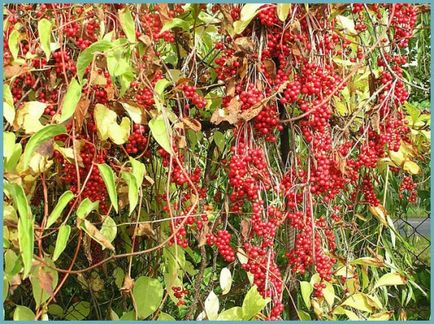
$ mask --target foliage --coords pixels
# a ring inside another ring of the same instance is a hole
[[[419,258],[421,247],[416,238],[408,239],[394,226],[394,220],[407,217],[410,212],[429,215],[430,209],[430,25],[430,11],[427,5],[393,4],[134,4],[10,4],[4,6],[4,225],[4,318],[13,320],[54,319],[170,320],[178,319],[239,320],[313,319],[350,320],[429,319],[430,269]]]

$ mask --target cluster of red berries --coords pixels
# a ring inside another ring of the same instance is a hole
[[[235,261],[235,254],[233,249],[231,245],[230,246],[231,235],[228,231],[224,230],[219,230],[215,236],[209,233],[207,235],[207,244],[211,246],[215,245],[218,249],[219,254],[228,262],[232,262]]]
[[[144,125],[137,124],[133,124],[133,131],[128,138],[128,142],[126,144],[126,150],[128,154],[134,155],[138,155],[142,154],[147,148],[148,146],[148,141],[149,133],[146,129]]]
[[[378,206],[380,203],[379,199],[377,198],[375,193],[374,190],[371,179],[367,176],[365,176],[362,182],[362,189],[364,196],[365,201],[370,205],[373,206]]]
[[[405,176],[402,181],[400,185],[399,192],[399,197],[404,200],[404,193],[406,190],[407,194],[407,198],[410,203],[415,203],[417,198],[417,194],[416,189],[417,185],[414,183],[412,178],[408,176]]]
[[[62,74],[63,73],[70,73],[75,74],[76,70],[76,66],[73,59],[71,58],[66,50],[60,50],[58,51],[53,53],[53,57],[55,61],[55,70],[58,75]]]
[[[95,147],[92,143],[86,142],[81,149],[80,156],[82,163],[82,167],[79,167],[80,186],[82,186],[86,178],[88,179],[86,183],[85,188],[81,195],[81,199],[89,198],[92,202],[99,201],[99,208],[103,213],[107,213],[109,205],[107,197],[107,190],[98,168],[97,164],[105,163],[106,156],[106,152],[102,151],[97,151]],[[60,163],[64,173],[63,180],[65,184],[69,186],[69,190],[76,194],[77,194],[80,188],[78,186],[78,180],[75,163],[71,163],[64,159],[62,155],[57,151],[55,151],[55,156]]]
[[[194,86],[185,85],[181,88],[184,94],[192,103],[195,106],[199,109],[201,109],[205,108],[207,103],[206,99],[201,96],[197,93],[197,88]],[[186,106],[186,108],[190,108],[187,105]]]
[[[188,296],[188,290],[184,289],[181,287],[172,287],[173,295],[178,299],[177,306],[180,306],[185,304],[185,300],[183,299],[187,294]]]
[[[271,27],[274,25],[279,23],[279,20],[277,16],[276,5],[264,5],[259,9],[258,14],[259,21],[260,21],[262,25],[266,26]]]

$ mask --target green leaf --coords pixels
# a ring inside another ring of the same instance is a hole
[[[22,151],[22,147],[20,143],[16,143],[13,147],[13,151],[11,156],[5,161],[4,170],[7,172],[14,172],[16,168],[18,162],[21,156]]]
[[[80,101],[82,89],[82,85],[79,84],[76,79],[73,79],[69,85],[68,89],[64,97],[62,105],[61,112],[58,122],[62,123],[66,121],[73,116],[78,103]]]
[[[242,308],[237,306],[238,307],[233,307],[224,311],[223,311],[218,315],[217,319],[218,321],[223,320],[242,320],[243,318]]]
[[[48,217],[45,229],[48,229],[51,225],[55,223],[60,216],[64,209],[68,204],[74,197],[74,194],[70,191],[68,190],[61,195],[56,205],[51,213]]]
[[[297,312],[299,319],[303,320],[304,321],[310,321],[311,319],[310,315],[309,313],[302,310],[298,310]]]
[[[139,188],[142,186],[143,180],[146,173],[146,169],[144,164],[135,159],[131,157],[129,159],[132,166],[132,173],[136,180],[137,186]]]
[[[149,122],[149,126],[151,133],[153,137],[161,147],[169,153],[172,154],[172,148],[170,142],[170,136],[164,120],[162,115],[160,115],[157,117],[152,118]]]
[[[56,261],[64,250],[65,249],[68,242],[69,237],[70,235],[71,229],[70,225],[62,224],[59,229],[55,246],[55,249],[53,255],[53,261]]]
[[[160,312],[159,316],[157,320],[160,321],[175,321],[175,318],[168,314],[163,312]]]
[[[278,4],[277,5],[277,15],[279,19],[283,22],[285,21],[288,16],[289,12],[291,8],[291,4],[287,3],[280,3]]]
[[[18,30],[15,29],[10,33],[8,41],[8,46],[15,61],[17,59],[19,50],[19,42],[21,38],[21,35]]]
[[[134,310],[132,311],[126,312],[122,315],[120,319],[121,321],[123,320],[132,321],[136,320],[135,312]]]
[[[128,186],[128,190],[129,210],[129,216],[133,212],[137,205],[138,201],[138,197],[139,193],[136,179],[133,175],[129,173],[123,172],[122,174],[122,178],[127,182]]]
[[[99,138],[104,141],[110,138],[115,144],[120,145],[125,143],[128,139],[130,131],[130,119],[126,117],[122,118],[121,125],[117,124],[116,120],[118,115],[113,111],[109,109],[105,106],[101,104],[96,104],[94,111],[94,117],[98,133]]]
[[[187,31],[190,29],[190,23],[182,19],[178,18],[173,18],[172,20],[165,23],[160,32],[161,33],[172,29],[177,27]]]
[[[130,11],[128,7],[127,6],[121,10],[119,10],[119,18],[121,26],[127,38],[130,43],[134,43],[136,42],[136,38],[135,25],[133,18]]]
[[[224,134],[219,131],[215,131],[213,137],[213,139],[220,152],[223,152],[225,145],[226,147],[226,142]]]
[[[156,105],[158,111],[161,111],[163,107],[164,101],[164,92],[167,87],[171,85],[171,84],[168,80],[164,79],[160,79],[156,84],[154,88],[154,95],[155,107]]]
[[[93,202],[88,198],[85,198],[85,199],[81,201],[80,205],[78,206],[76,214],[79,219],[84,219],[88,216],[90,212],[97,209],[99,205],[99,201]]]
[[[56,136],[62,134],[66,133],[66,128],[62,125],[47,125],[32,136],[28,142],[25,148],[23,155],[23,169],[27,169],[33,152],[42,144]]]
[[[15,119],[15,110],[13,98],[10,88],[10,86],[4,83],[3,88],[3,95],[4,99],[3,104],[3,113],[4,117],[9,124],[13,124],[13,123]]]
[[[118,267],[116,268],[115,268],[113,272],[113,276],[115,279],[115,283],[116,285],[119,289],[122,288],[125,275],[125,274],[122,268]]]
[[[396,272],[394,273],[388,273],[382,276],[375,284],[374,289],[383,286],[390,286],[403,285],[407,283],[408,279],[402,275]]]
[[[75,320],[79,321],[85,319],[90,313],[90,303],[86,301],[82,301],[75,303],[69,307],[66,313],[65,319],[70,320]]]
[[[103,236],[110,242],[111,242],[116,238],[117,232],[117,226],[115,222],[111,217],[107,216],[104,221],[103,223],[100,231]]]
[[[34,225],[33,220],[32,213],[22,186],[14,183],[13,184],[6,182],[4,185],[6,190],[8,190],[20,215],[18,222],[18,232],[19,244],[21,255],[23,260],[24,270],[23,275],[25,279],[30,272],[32,267],[32,263],[34,246]]]
[[[260,313],[260,311],[271,301],[270,298],[264,299],[259,293],[255,284],[247,293],[244,299],[242,307],[243,320],[250,320]]]
[[[148,277],[142,276],[136,280],[133,288],[132,293],[136,302],[136,309],[137,315],[139,319],[144,319],[155,312],[159,307],[162,300],[163,294],[163,287],[159,281],[159,280]]]
[[[57,304],[50,304],[48,307],[48,312],[49,314],[57,317],[61,319],[62,319],[64,315],[64,311],[62,307]]]
[[[82,52],[79,55],[77,59],[77,65],[76,63],[77,70],[77,74],[79,82],[82,83],[82,79],[86,69],[88,66],[93,60],[94,54],[98,52],[103,52],[109,49],[113,46],[112,42],[105,40],[101,40],[92,44]]]
[[[34,321],[35,319],[35,315],[32,310],[24,306],[20,306],[20,305],[16,307],[14,312],[13,319],[15,321]]]
[[[40,40],[41,47],[44,52],[46,56],[47,61],[49,60],[51,52],[50,42],[51,40],[51,35],[52,23],[48,20],[44,18],[38,21],[38,32]]]
[[[102,177],[105,184],[112,204],[116,212],[118,212],[118,198],[116,188],[115,179],[115,175],[111,167],[106,164],[98,164],[98,166],[100,173],[101,177]]]
[[[300,283],[300,287],[303,300],[307,308],[309,309],[311,308],[311,304],[310,297],[313,291],[313,288],[310,282],[305,281],[301,281]]]

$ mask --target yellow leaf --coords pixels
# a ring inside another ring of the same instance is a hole
[[[385,226],[388,226],[387,217],[387,212],[383,206],[382,205],[374,206],[370,205],[368,208],[371,213]]]
[[[324,290],[323,291],[324,297],[330,308],[330,310],[333,306],[335,298],[335,292],[332,284],[328,282],[325,282],[326,286]]]
[[[404,171],[406,171],[410,173],[410,174],[417,175],[420,171],[420,167],[415,162],[411,161],[405,161],[403,167]]]
[[[347,298],[342,304],[344,306],[349,306],[358,310],[368,312],[372,312],[373,307],[368,303],[368,300],[366,296],[362,293],[356,293]]]
[[[107,140],[109,137],[115,144],[119,145],[124,144],[128,139],[130,131],[130,119],[126,117],[122,118],[121,125],[117,124],[117,114],[113,111],[109,109],[105,106],[101,104],[97,104],[95,107],[94,114],[95,121],[100,139],[103,140]]]
[[[391,316],[392,318],[393,312],[391,311],[385,311],[387,312],[375,313],[377,314],[373,314],[367,319],[370,320],[385,321],[390,320]]]
[[[291,8],[291,4],[287,3],[280,3],[278,4],[277,5],[277,15],[279,19],[283,22],[285,21],[288,16],[289,12]]]
[[[375,288],[377,288],[381,286],[388,286],[403,285],[407,283],[407,278],[400,274],[395,272],[396,273],[389,273],[382,276],[376,283],[374,287]]]
[[[357,31],[355,29],[355,25],[353,20],[347,17],[341,15],[337,15],[339,16],[336,16],[337,23],[343,28],[345,33],[355,35],[357,35]]]
[[[15,122],[17,127],[23,128],[26,134],[32,134],[38,131],[44,127],[39,120],[44,112],[45,108],[48,107],[46,103],[34,101],[24,103],[23,107],[17,111],[16,118]]]

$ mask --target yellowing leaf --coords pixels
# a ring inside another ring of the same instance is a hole
[[[249,4],[245,4],[241,10],[240,15],[240,20],[233,23],[234,31],[237,35],[238,34],[242,33],[247,26],[248,26],[251,21],[256,15],[258,10],[263,4],[253,3]]]
[[[377,314],[373,314],[367,319],[370,320],[385,321],[390,320],[393,314],[393,312],[391,311],[384,311],[386,312],[375,313]]]
[[[347,298],[341,305],[344,306],[349,306],[358,310],[368,312],[372,312],[373,307],[369,304],[366,296],[362,293],[356,293]]]
[[[22,37],[18,30],[14,29],[9,35],[8,44],[9,49],[15,61],[17,59],[19,50],[19,43]]]
[[[351,264],[357,264],[371,266],[380,267],[384,267],[385,265],[384,260],[379,258],[367,257],[363,257],[352,261]]]
[[[330,308],[330,310],[333,306],[335,297],[335,292],[332,284],[328,282],[325,282],[326,286],[324,290],[323,291],[324,297]]]
[[[3,89],[3,95],[4,99],[3,104],[3,113],[4,117],[8,123],[13,124],[13,123],[15,119],[15,110],[14,103],[11,91],[9,85],[4,84]]]
[[[225,267],[226,268],[223,268],[220,274],[220,278],[219,283],[220,281],[220,286],[222,289],[222,295],[224,295],[228,293],[230,291],[232,283],[232,277],[231,273],[229,269]]]
[[[288,16],[289,12],[291,8],[291,4],[287,3],[280,3],[278,4],[277,5],[277,15],[279,19],[283,22],[285,21]]]
[[[96,104],[94,111],[94,116],[98,134],[101,140],[107,140],[109,137],[115,144],[119,145],[124,144],[128,139],[130,131],[130,119],[126,117],[123,118],[120,125],[116,121],[117,117],[116,113],[105,106],[101,104]]]
[[[15,122],[17,126],[23,128],[26,134],[32,134],[38,131],[44,127],[39,120],[44,112],[45,108],[48,107],[46,103],[35,101],[25,102],[22,108],[17,111],[16,118]]]
[[[205,311],[208,319],[211,320],[216,320],[218,315],[219,307],[219,300],[218,298],[212,290],[206,299],[205,298],[204,309]]]
[[[311,301],[310,297],[313,291],[313,287],[310,282],[305,281],[301,281],[300,283],[300,287],[303,300],[307,308],[310,309],[311,307]]]
[[[93,239],[100,244],[103,248],[103,249],[107,248],[113,251],[115,250],[114,246],[111,243],[94,225],[87,220],[85,219],[83,224],[82,222],[82,229]]]
[[[406,171],[410,173],[411,174],[416,175],[420,172],[420,168],[419,165],[412,161],[405,161],[403,167],[404,171]]]
[[[143,124],[143,122],[144,116],[143,111],[141,108],[124,103],[121,102],[122,105],[129,115],[134,123],[139,124]]]
[[[336,17],[337,23],[343,28],[345,33],[355,35],[357,34],[357,31],[355,29],[355,25],[353,20],[345,16],[339,15],[337,16]]]
[[[381,286],[388,286],[403,285],[407,283],[408,279],[402,275],[398,273],[394,272],[396,273],[389,273],[382,276],[375,284],[374,288],[377,288]]]
[[[51,35],[52,23],[48,20],[44,18],[38,21],[38,32],[40,40],[41,47],[44,52],[46,56],[47,61],[49,60],[51,52],[50,41]]]
[[[388,226],[387,217],[387,212],[383,206],[382,205],[374,206],[370,205],[368,208],[371,213],[385,226],[387,227]]]

